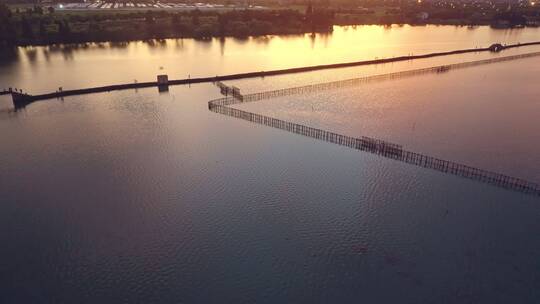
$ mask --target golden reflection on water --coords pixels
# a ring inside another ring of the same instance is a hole
[[[76,45],[59,45],[55,46],[20,48],[0,63],[0,82],[6,86],[22,87],[31,92],[40,92],[53,90],[61,86],[66,89],[129,82],[154,80],[158,73],[167,73],[172,78],[180,78],[219,75],[242,72],[285,68],[319,64],[324,64],[398,56],[481,46],[486,46],[494,42],[512,43],[539,40],[540,29],[532,28],[513,30],[494,30],[487,27],[479,27],[473,28],[449,26],[374,26],[335,27],[333,34],[327,34],[253,37],[245,39],[232,38],[203,40],[183,39],[174,39],[130,42],[126,43],[95,43]]]

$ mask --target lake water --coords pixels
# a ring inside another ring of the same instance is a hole
[[[159,94],[155,88],[71,97],[34,103],[22,111],[13,113],[8,98],[0,96],[0,243],[0,303],[397,303],[540,303],[540,199],[417,167],[209,112],[206,101],[219,97],[218,90],[210,84],[171,87],[169,93]],[[255,111],[353,135],[383,137],[428,154],[440,154],[452,160],[468,161],[532,178],[538,175],[538,88],[534,82],[539,59],[533,58],[446,73],[371,84],[365,88],[355,88],[241,105]],[[337,28],[333,35],[256,38],[243,41],[228,39],[221,41],[168,40],[161,44],[131,43],[121,47],[101,46],[18,49],[0,65],[0,86],[21,87],[32,93],[121,82],[153,80],[156,74],[165,72],[175,78],[338,62],[486,45],[492,43],[540,40],[540,29],[498,31],[483,27],[369,27]],[[497,54],[472,54],[388,65],[326,71],[232,82],[244,91],[256,91],[427,66],[540,50],[533,47]]]
[[[277,118],[356,137],[369,136],[402,145],[405,149],[501,173],[528,179],[540,183],[540,122],[536,117],[540,111],[540,102],[537,76],[540,72],[540,56],[531,58],[467,68],[446,73],[435,73],[358,85],[354,87],[349,87],[270,99],[236,106],[241,109]],[[237,80],[236,85],[249,84]]]

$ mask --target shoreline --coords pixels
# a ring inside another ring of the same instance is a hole
[[[216,39],[225,39],[229,38],[241,40],[247,40],[253,38],[257,38],[269,36],[293,36],[314,35],[318,34],[323,35],[327,34],[329,35],[333,33],[333,28],[329,31],[307,31],[289,32],[291,31],[272,32],[256,35],[241,36],[235,35],[215,35],[207,37],[199,37],[192,35],[166,35],[148,38],[120,39],[109,38],[107,39],[83,39],[76,41],[71,40],[48,42],[39,42],[27,44],[23,43],[0,45],[0,51],[2,48],[35,47],[41,47],[65,45],[76,45],[108,43],[125,43],[151,41],[157,41],[170,39],[174,40],[185,39],[193,39],[199,41],[210,41]],[[538,28],[533,26],[517,27],[495,27],[489,24],[467,24],[445,23],[394,23],[390,24],[370,23],[364,23],[360,24],[334,24],[333,27],[375,26],[390,27],[397,27],[408,26],[412,27],[441,26],[468,27],[472,29],[480,27],[488,27],[493,30],[505,31],[506,30],[518,30],[530,28]]]

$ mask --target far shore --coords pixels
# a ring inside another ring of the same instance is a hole
[[[172,34],[158,34],[150,36],[144,34],[136,35],[130,35],[127,37],[120,37],[116,35],[109,36],[93,37],[81,36],[70,39],[50,39],[45,41],[38,39],[31,41],[24,41],[14,44],[3,45],[8,48],[12,46],[21,47],[44,46],[67,45],[83,45],[91,43],[110,43],[121,44],[140,41],[150,42],[159,44],[161,40],[172,39],[194,39],[202,41],[208,40],[219,39],[232,38],[240,40],[269,36],[292,36],[307,35],[330,34],[334,31],[332,29],[323,31],[311,31],[290,29],[282,31],[270,31],[252,35],[236,35],[232,33],[225,35],[210,35],[202,37],[198,35]],[[446,26],[467,27],[473,29],[479,27],[490,27],[495,30],[523,29],[528,27],[495,27],[489,24],[464,24],[452,22],[443,22],[439,23],[416,23],[394,24],[374,24],[370,23],[362,24],[336,24],[333,26],[341,26],[345,27],[350,26],[377,26],[392,27],[411,26],[415,27],[432,26]],[[3,46],[0,43],[0,48]]]
[[[540,23],[538,8],[524,8],[519,11],[507,13],[499,13],[491,7],[483,17],[467,13],[460,17],[450,14],[448,10],[407,4],[397,8],[387,7],[377,7],[370,9],[344,9],[336,7],[316,7],[286,8],[247,7],[238,9],[224,5],[218,9],[217,5],[206,9],[169,9],[154,7],[146,9],[122,9],[102,10],[72,9],[38,6],[14,9],[0,3],[0,46],[29,46],[101,42],[126,42],[130,41],[192,38],[201,40],[224,37],[232,37],[241,39],[271,35],[297,35],[323,33],[331,33],[334,26],[347,26],[378,25],[382,26],[403,25],[419,26],[432,25],[443,25],[466,26],[472,28],[479,26],[490,26],[496,29],[505,29],[529,27],[538,27]],[[158,2],[153,6],[163,5]]]

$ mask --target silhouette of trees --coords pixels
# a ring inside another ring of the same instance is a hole
[[[12,15],[11,11],[6,4],[2,3],[0,3],[0,21],[5,21],[10,18],[12,17]]]
[[[71,34],[71,29],[69,24],[67,20],[62,20],[56,22],[58,26],[58,34],[61,40],[62,39],[64,41],[69,41]]]
[[[39,24],[39,35],[42,39],[46,39],[48,35],[48,33],[46,25],[46,21],[42,19],[40,19]]]
[[[155,21],[154,16],[152,11],[148,10],[147,12],[146,10],[145,17],[145,22],[148,24],[155,24]]]
[[[39,15],[43,15],[43,8],[41,6],[35,5],[32,12],[35,14]]]
[[[0,3],[0,45],[12,44],[13,41],[16,35],[15,30],[11,22],[12,13],[6,4]]]
[[[219,14],[217,18],[218,24],[218,30],[219,34],[221,37],[225,36],[227,28],[227,24],[229,23],[229,18],[227,15],[223,14]]]
[[[328,31],[332,24],[331,16],[328,11],[312,7],[308,17],[303,13],[296,10],[252,10],[206,11],[195,10],[188,12],[149,11],[136,11],[120,13],[98,13],[44,14],[43,9],[35,7],[23,13],[14,14],[4,5],[0,5],[0,44],[21,45],[49,43],[74,43],[96,41],[121,41],[156,38],[158,39],[184,37],[206,38],[218,36],[223,37],[227,36],[244,37],[256,35],[279,34],[296,34],[311,31]]]
[[[508,25],[511,26],[525,25],[526,23],[526,18],[520,13],[512,11],[508,11],[510,12],[504,12],[496,14],[493,19],[494,23],[500,22],[503,21],[508,22]]]
[[[22,17],[21,21],[22,37],[26,39],[31,39],[35,36],[34,35],[31,23],[29,21],[26,17]]]
[[[305,20],[310,23],[312,23],[313,17],[313,6],[310,0],[306,9],[305,16]]]
[[[196,9],[197,10],[192,11],[192,25],[196,27],[200,25],[200,22],[199,17],[201,14],[200,10]]]
[[[334,23],[334,12],[330,10],[319,8],[314,8],[310,1],[306,9],[305,18],[305,22],[309,27],[312,32],[324,30],[327,31],[331,31],[332,27]]]
[[[180,15],[176,14],[174,14],[171,21],[172,24],[177,26],[178,25],[181,23],[181,19]]]

